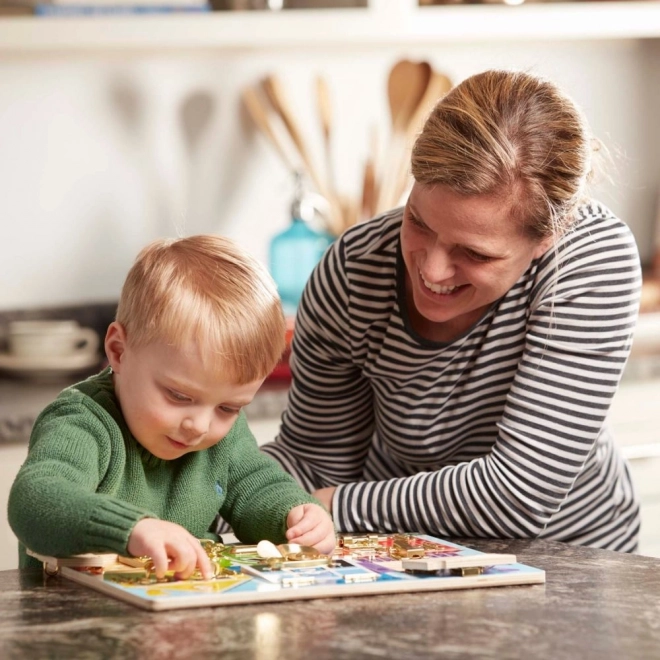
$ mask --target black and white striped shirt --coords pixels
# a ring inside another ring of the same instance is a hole
[[[449,343],[432,342],[415,334],[406,313],[403,264],[399,243],[402,209],[349,229],[328,251],[308,283],[297,315],[291,364],[294,378],[277,440],[263,447],[309,490],[338,484],[332,505],[339,531],[419,531],[444,536],[543,538],[630,552],[636,548],[640,512],[626,464],[616,449],[605,419],[629,353],[638,310],[641,276],[637,249],[631,231],[606,208],[595,203],[581,208],[577,226],[543,257],[534,261],[507,294],[494,304],[470,330]]]

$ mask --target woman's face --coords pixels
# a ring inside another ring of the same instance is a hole
[[[401,236],[402,253],[406,268],[406,287],[409,311],[414,329],[427,338],[448,341],[459,335],[475,323],[492,303],[502,297],[515,283],[534,259],[539,257],[551,246],[552,240],[536,242],[523,234],[521,228],[510,216],[509,202],[490,196],[460,196],[445,186],[415,183],[405,208]]]

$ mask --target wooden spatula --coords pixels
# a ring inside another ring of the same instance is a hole
[[[244,106],[257,127],[268,140],[274,148],[288,169],[292,172],[298,169],[292,161],[289,155],[283,146],[281,141],[277,136],[273,126],[269,117],[269,109],[255,89],[248,87],[243,90],[241,95]]]
[[[332,130],[332,111],[329,88],[326,79],[320,75],[316,79],[316,97],[323,140],[325,157],[326,179],[328,188],[336,195],[336,185],[335,180],[331,146]]]

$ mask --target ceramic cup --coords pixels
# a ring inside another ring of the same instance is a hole
[[[8,352],[17,357],[66,357],[82,353],[91,354],[97,352],[99,345],[99,336],[93,329],[81,327],[75,320],[36,320],[32,321],[17,321],[9,323],[8,328],[7,340]]]

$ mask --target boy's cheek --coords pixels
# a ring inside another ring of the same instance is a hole
[[[168,430],[177,429],[179,426],[178,420],[176,420],[164,410],[152,407],[148,407],[141,411],[136,411],[136,416],[139,416],[139,421],[142,426],[157,430],[166,429]]]

